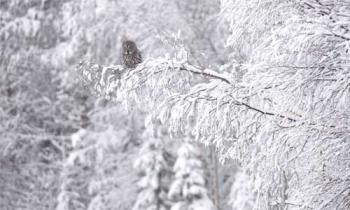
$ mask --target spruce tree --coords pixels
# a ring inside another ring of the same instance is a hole
[[[139,191],[137,199],[134,205],[133,210],[169,210],[169,203],[167,197],[167,187],[169,180],[169,153],[165,150],[163,141],[158,137],[155,136],[152,129],[148,129],[145,131],[144,138],[145,142],[140,150],[140,157],[136,161],[134,167],[138,170],[139,174],[139,179],[138,183]]]
[[[171,186],[169,191],[168,196],[174,203],[171,210],[212,210],[216,209],[213,203],[208,196],[207,190],[205,184],[205,179],[204,175],[203,164],[200,158],[200,152],[195,146],[188,142],[184,142],[181,146],[178,151],[178,156],[173,169],[175,173],[175,179]]]

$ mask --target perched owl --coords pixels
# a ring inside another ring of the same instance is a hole
[[[137,64],[138,64],[142,62],[142,58],[141,54],[136,45],[135,42],[128,40],[122,42],[122,58],[124,66],[128,68],[135,68]]]

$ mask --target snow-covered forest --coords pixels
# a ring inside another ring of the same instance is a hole
[[[350,210],[350,0],[0,0],[0,210]],[[130,60],[130,55],[137,55],[135,60]]]

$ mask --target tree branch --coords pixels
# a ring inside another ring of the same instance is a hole
[[[202,76],[207,77],[213,79],[220,80],[225,83],[230,85],[234,85],[233,84],[230,80],[211,70],[203,69],[194,66],[189,64],[184,64],[183,66],[179,68],[182,71],[187,71],[192,73],[195,74],[204,75]],[[297,120],[291,117],[267,111],[262,110],[258,108],[252,106],[246,103],[237,101],[236,104],[236,105],[241,106],[243,106],[249,109],[260,113],[264,115],[275,116],[286,119],[293,122],[296,122]]]
[[[214,74],[216,73],[212,72],[209,73],[207,69],[202,69],[189,64],[184,64],[183,66],[179,68],[179,69],[183,71],[187,71],[192,73],[195,74],[199,74],[213,79],[217,79],[222,81],[228,84],[232,84],[229,79],[228,79],[224,77],[219,74]]]
[[[117,84],[122,83],[124,77],[128,78],[131,72],[135,77],[135,74],[145,74],[146,68],[148,66],[142,66],[130,71],[119,66],[104,67],[99,65],[88,62],[82,62],[78,64],[76,69],[79,73],[83,81],[94,88],[100,95],[105,96],[118,95],[113,91],[118,91]],[[184,71],[188,72],[192,74],[201,75],[207,78],[220,81],[226,83],[224,84],[233,85],[230,79],[221,74],[209,69],[205,69],[192,65],[188,63],[183,63],[181,64],[173,65],[170,67],[174,70]],[[275,113],[270,111],[266,111],[256,107],[244,102],[237,101],[234,103],[238,106],[243,106],[250,110],[260,113],[264,115],[273,116],[284,119],[286,119],[292,122],[296,122],[296,119],[285,115]],[[159,73],[159,69],[157,69],[157,73]],[[152,76],[152,74],[148,74],[148,76]],[[107,99],[111,99],[110,97]]]

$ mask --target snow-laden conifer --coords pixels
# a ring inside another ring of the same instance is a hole
[[[173,168],[174,174],[174,180],[171,185],[168,196],[173,202],[171,210],[212,210],[216,209],[213,203],[208,196],[208,193],[206,187],[206,183],[205,176],[203,168],[203,163],[200,156],[200,152],[198,148],[192,143],[188,142],[183,142],[178,150],[177,155],[177,159]]]
[[[169,209],[169,203],[167,197],[167,191],[169,183],[169,155],[164,146],[164,141],[158,137],[154,132],[152,128],[148,128],[145,132],[143,136],[144,142],[140,150],[139,155],[134,164],[134,168],[138,171],[139,176],[138,185],[139,191],[134,205],[133,210],[165,210]]]

